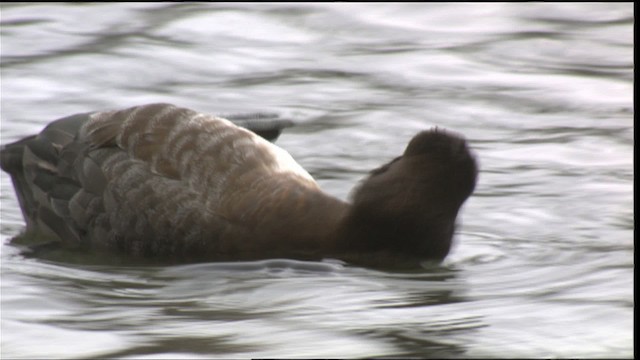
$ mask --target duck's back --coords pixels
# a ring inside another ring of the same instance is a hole
[[[298,189],[317,189],[315,182],[287,153],[254,133],[231,123],[227,120],[166,104],[153,104],[123,110],[76,115],[53,122],[39,134],[9,145],[2,150],[2,168],[11,174],[27,224],[27,231],[34,231],[74,245],[113,249],[135,255],[213,258],[216,253],[233,258],[235,253],[251,251],[251,245],[242,241],[254,237],[266,202],[274,201],[273,190],[278,188],[277,182],[285,182],[281,188],[291,191]],[[277,134],[279,129],[267,129],[268,134]]]

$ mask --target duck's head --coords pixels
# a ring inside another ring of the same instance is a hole
[[[449,252],[457,215],[461,206],[474,190],[478,171],[476,161],[467,146],[465,139],[459,135],[438,128],[418,133],[410,142],[402,155],[388,163],[372,171],[353,193],[353,204],[347,222],[350,234],[347,242],[351,245],[353,250],[364,252],[388,252],[397,255],[406,255],[417,259],[441,261]]]

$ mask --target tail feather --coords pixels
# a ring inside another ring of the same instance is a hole
[[[273,142],[281,135],[282,130],[293,125],[293,122],[289,120],[280,118],[277,114],[271,113],[247,113],[245,114],[234,114],[226,116],[221,116],[228,119],[237,125],[248,129],[269,141]]]

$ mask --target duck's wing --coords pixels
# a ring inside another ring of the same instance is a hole
[[[197,254],[204,241],[216,243],[211,234],[222,238],[231,231],[236,239],[244,229],[236,227],[218,210],[221,193],[228,189],[227,179],[233,179],[235,183],[250,169],[272,166],[278,168],[286,159],[271,147],[276,148],[251,132],[240,128],[223,119],[166,104],[152,104],[118,111],[79,114],[52,122],[39,134],[5,146],[0,153],[1,167],[11,175],[27,224],[27,228],[72,244],[112,248],[137,255],[172,254]],[[249,128],[259,127],[256,117],[240,117]],[[293,172],[302,177],[314,180],[294,162]],[[230,252],[234,249],[219,249],[213,251]]]
[[[11,176],[15,191],[25,220],[27,224],[27,231],[37,230],[44,240],[58,240],[62,238],[78,242],[77,233],[71,230],[61,219],[68,211],[65,206],[69,199],[80,190],[80,185],[77,180],[69,174],[63,177],[60,170],[68,168],[69,164],[65,162],[66,157],[61,157],[61,150],[72,143],[80,126],[88,120],[90,114],[77,114],[56,121],[50,124],[40,133],[7,145],[3,145],[0,149],[0,167]]]

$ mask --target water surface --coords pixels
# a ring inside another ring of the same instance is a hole
[[[360,268],[330,260],[312,263],[278,260],[243,263],[212,263],[176,266],[132,265],[89,259],[28,257],[8,241],[25,227],[8,176],[1,174],[1,356],[7,358],[65,358],[406,357],[633,357],[633,8],[631,3],[388,4],[187,4],[2,4],[0,8],[1,71],[0,136],[3,144],[40,130],[47,122],[73,113],[126,107],[152,102],[168,102],[215,114],[261,111],[276,112],[297,122],[277,141],[333,195],[347,200],[350,190],[369,170],[397,156],[416,132],[437,125],[466,135],[481,164],[478,188],[462,210],[454,249],[443,264],[408,274]]]

